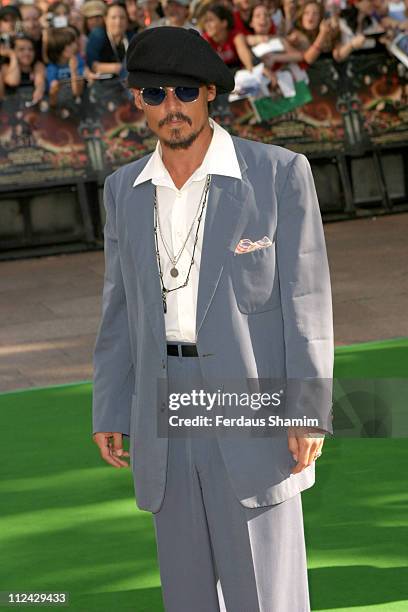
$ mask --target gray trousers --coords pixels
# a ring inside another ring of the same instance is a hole
[[[239,501],[231,488],[216,437],[169,437],[168,471],[164,501],[159,511],[153,514],[165,612],[310,612],[306,555],[301,498],[300,492],[282,503],[260,508],[246,508]],[[168,356],[169,393],[204,388],[198,358]]]

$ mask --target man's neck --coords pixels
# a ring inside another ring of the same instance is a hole
[[[208,123],[193,143],[188,149],[172,149],[161,142],[162,154],[162,160],[172,179],[177,189],[180,189],[201,164],[202,164],[213,136],[213,130]]]

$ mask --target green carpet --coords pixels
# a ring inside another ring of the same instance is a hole
[[[50,388],[19,391],[0,395],[0,409],[3,426],[0,492],[0,545],[1,557],[0,590],[70,592],[71,601],[69,609],[87,612],[117,609],[138,612],[163,611],[151,514],[136,509],[130,470],[117,470],[102,463],[91,437],[91,384],[87,382]],[[408,609],[407,530],[408,481],[406,439],[338,439],[326,439],[324,454],[317,464],[317,485],[302,494],[312,610],[404,612]],[[335,376],[407,376],[408,338],[337,348]]]

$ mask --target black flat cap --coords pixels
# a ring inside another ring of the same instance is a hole
[[[161,27],[149,28],[134,36],[129,45],[126,56],[128,75],[128,86],[137,88],[163,86],[198,86],[204,84],[216,84],[217,93],[226,93],[234,90],[234,78],[229,69],[205,39],[201,37],[198,31],[181,27],[163,26]]]

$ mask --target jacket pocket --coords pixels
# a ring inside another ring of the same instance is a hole
[[[264,312],[276,308],[280,303],[280,295],[278,283],[278,277],[276,273],[276,265],[275,242],[273,242],[271,246],[255,250],[248,253],[239,254],[231,253],[231,275],[233,287],[239,310],[244,314],[254,314]]]

